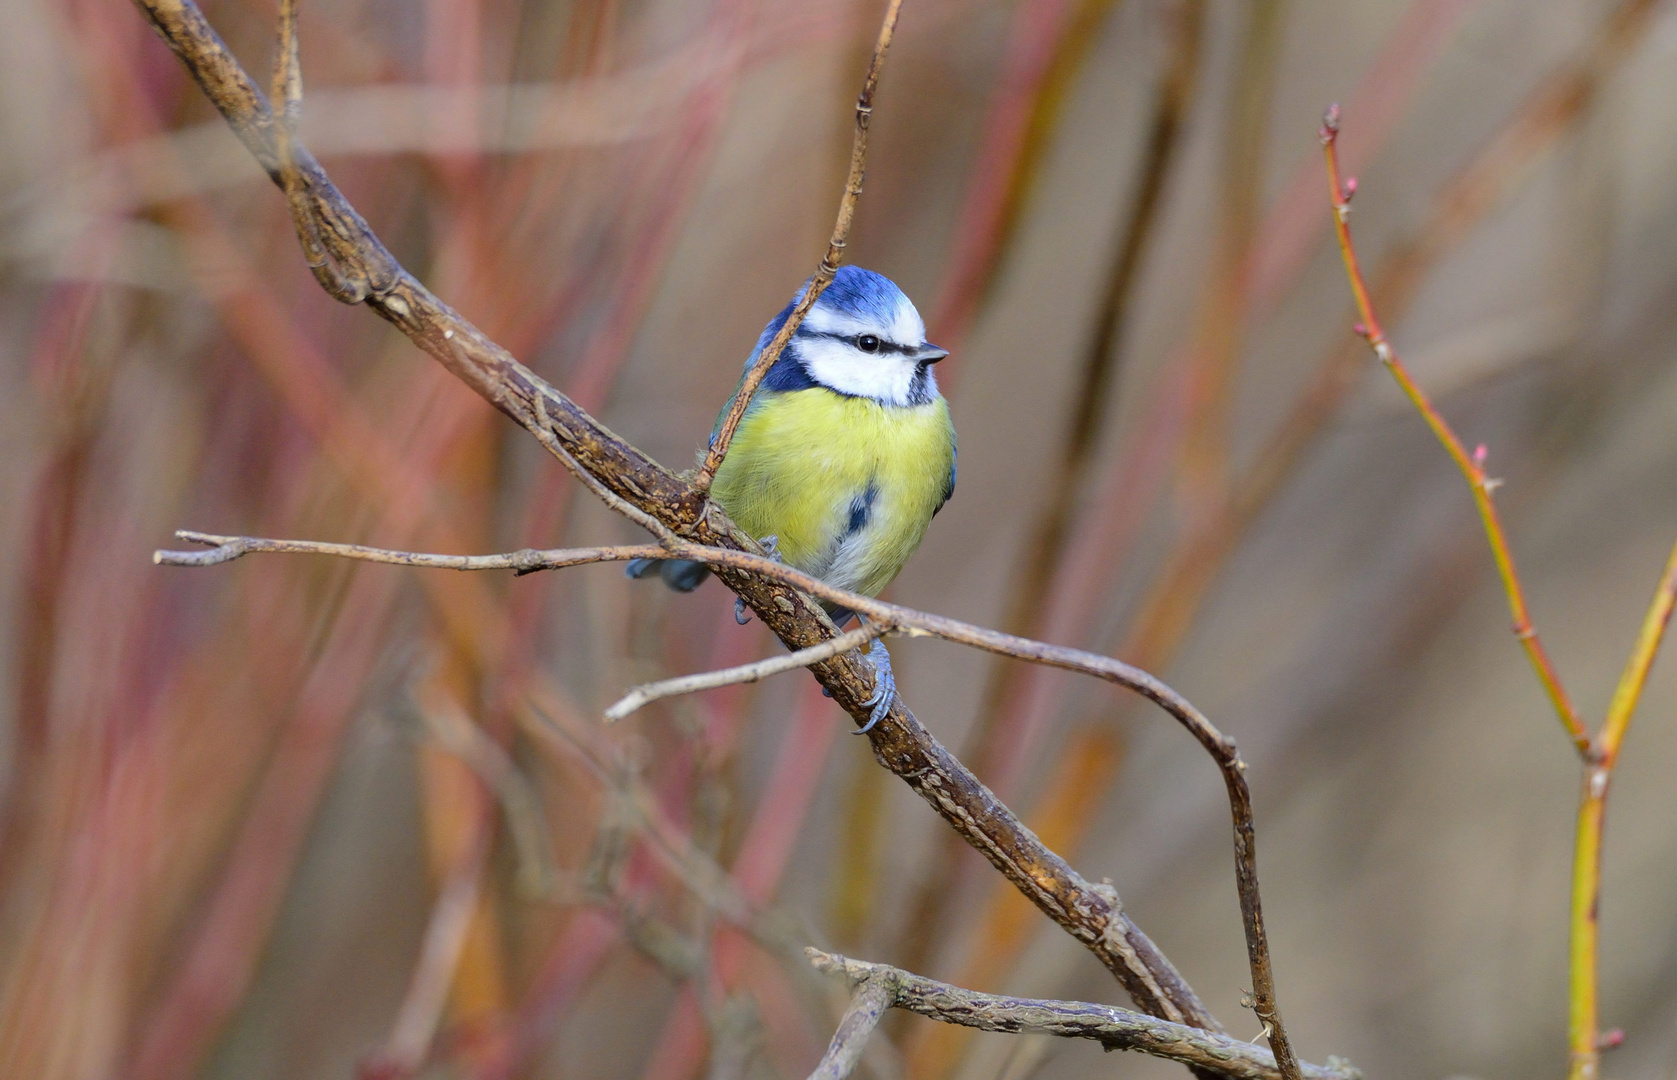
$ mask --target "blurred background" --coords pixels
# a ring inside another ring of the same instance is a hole
[[[9,0],[0,53],[0,1075],[22,1078],[758,1078],[803,1076],[824,1048],[845,993],[807,970],[796,948],[810,942],[988,991],[1127,1003],[1113,980],[882,769],[805,674],[666,703],[608,730],[598,716],[632,683],[777,653],[760,624],[738,628],[719,584],[679,597],[604,565],[511,579],[265,555],[202,571],[152,566],[177,527],[466,553],[637,538],[520,433],[375,317],[330,302],[307,274],[279,196],[133,8],[117,0]],[[908,0],[877,100],[868,182],[849,256],[902,284],[952,358],[938,369],[961,436],[961,487],[890,594],[905,603],[1115,655],[1163,674],[1239,741],[1250,767],[1280,999],[1302,1057],[1348,1056],[1373,1077],[1558,1077],[1564,1068],[1567,879],[1579,766],[1521,654],[1463,481],[1359,341],[1332,237],[1316,129],[1324,105],[1341,102],[1359,245],[1388,331],[1469,446],[1484,444],[1537,619],[1581,708],[1598,721],[1677,526],[1677,6],[1642,0]],[[528,364],[672,468],[690,464],[757,333],[820,258],[850,150],[851,107],[883,5],[809,0],[311,0],[303,10],[304,138],[409,269]],[[1253,1038],[1224,799],[1212,764],[1164,715],[1108,688],[923,640],[893,646],[906,701],[1085,876],[1105,879],[1235,1035]],[[1607,1076],[1677,1077],[1677,662],[1657,666],[1612,793],[1603,899],[1603,1025],[1626,1030]],[[864,1066],[882,1080],[1183,1076],[1179,1067],[1074,1043],[973,1033],[893,1016]],[[276,12],[269,0],[214,0],[206,14],[263,82]]]

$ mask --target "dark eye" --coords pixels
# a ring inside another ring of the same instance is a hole
[[[881,346],[880,339],[876,336],[869,334],[865,334],[857,338],[856,343],[858,348],[865,353],[877,353]]]

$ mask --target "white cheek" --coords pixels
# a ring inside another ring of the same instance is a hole
[[[905,405],[909,403],[916,367],[913,361],[897,353],[871,355],[862,353],[846,343],[827,339],[800,342],[800,352],[814,380],[844,394],[878,399],[893,404]]]

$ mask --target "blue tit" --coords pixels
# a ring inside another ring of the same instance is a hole
[[[742,529],[763,540],[783,562],[832,585],[870,597],[883,591],[921,543],[931,520],[953,493],[956,481],[956,440],[948,405],[938,390],[932,366],[949,354],[926,341],[923,321],[909,298],[888,278],[864,269],[845,265],[819,297],[756,391],[710,489],[713,497]],[[657,572],[670,587],[685,592],[697,587],[709,572],[705,565],[681,560],[637,560],[627,568],[631,578]],[[888,712],[896,688],[887,650],[877,639],[867,652],[877,674],[868,731]],[[766,326],[745,366],[747,371],[789,317],[801,292]],[[850,610],[824,605],[841,628],[853,616]]]

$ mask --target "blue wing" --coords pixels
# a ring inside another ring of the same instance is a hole
[[[952,447],[952,455],[950,469],[942,495],[937,506],[933,511],[933,517],[943,508],[955,491],[957,480],[958,456],[958,447]]]

